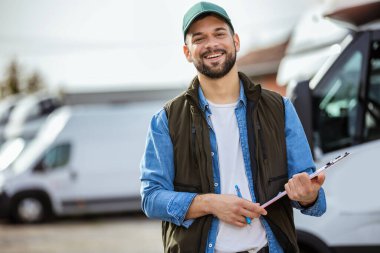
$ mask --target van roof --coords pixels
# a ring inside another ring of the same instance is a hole
[[[124,104],[99,104],[68,106],[63,106],[52,113],[39,131],[38,136],[41,139],[47,142],[51,142],[68,124],[73,125],[88,125],[95,124],[100,127],[112,127],[113,124],[123,122],[126,120],[139,122],[140,119],[146,117],[151,118],[153,114],[162,108],[164,103],[163,101],[153,101],[151,102],[140,102]]]
[[[328,59],[337,55],[341,52],[353,36],[349,34],[358,31],[380,29],[380,1],[366,0],[357,1],[347,0],[331,0],[324,5],[305,14],[298,23],[293,32],[285,55],[280,64],[277,75],[277,82],[281,85],[285,85],[293,81],[297,82],[311,79]]]
[[[372,23],[378,23],[380,20],[380,1],[368,0],[364,1],[342,1],[337,5],[329,11],[328,11],[323,15],[326,17],[339,22],[344,26],[350,29],[357,30],[365,25]]]
[[[91,104],[81,105],[65,106],[70,112],[70,117],[89,117],[103,115],[110,115],[110,116],[122,113],[131,112],[140,112],[148,110],[151,111],[153,107],[158,109],[163,107],[165,101],[146,101],[142,102],[138,102],[119,104]]]

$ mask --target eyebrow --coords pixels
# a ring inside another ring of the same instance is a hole
[[[227,31],[227,29],[223,27],[218,27],[220,28],[216,28],[215,31]]]

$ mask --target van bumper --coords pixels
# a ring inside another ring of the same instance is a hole
[[[0,193],[0,218],[8,218],[9,214],[10,204],[10,200],[9,196],[7,196],[5,192],[1,192],[3,193]]]

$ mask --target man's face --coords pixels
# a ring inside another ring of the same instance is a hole
[[[236,53],[240,48],[240,43],[237,34],[232,35],[228,24],[222,19],[212,15],[210,15],[194,22],[190,27],[186,36],[186,43],[184,46],[184,53],[188,61],[193,63],[197,70],[202,74],[213,79],[217,79],[222,77],[229,73],[229,72],[235,64],[236,60]]]

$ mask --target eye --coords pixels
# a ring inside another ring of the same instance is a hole
[[[195,37],[197,38],[193,39],[193,43],[196,44],[202,43],[201,42],[205,39],[202,37]]]
[[[220,38],[225,36],[225,33],[218,33],[217,32],[216,37]]]

